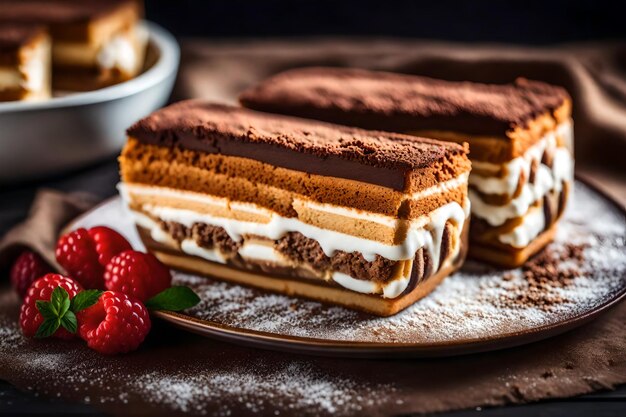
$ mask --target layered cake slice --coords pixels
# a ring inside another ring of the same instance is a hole
[[[552,239],[557,221],[562,214],[570,191],[573,174],[573,127],[571,117],[571,100],[564,89],[547,84],[520,79],[513,84],[497,85],[444,81],[422,77],[349,69],[311,68],[289,71],[278,75],[243,93],[240,99],[244,106],[259,110],[305,117],[364,128],[405,133],[456,142],[469,141],[473,168],[469,180],[473,219],[470,234],[470,256],[502,266],[513,267],[523,263]]]
[[[138,23],[142,12],[137,0],[2,0],[0,4],[0,22],[27,23],[45,25],[52,36],[52,63],[54,68],[53,85],[55,89],[75,91],[91,90],[115,84],[132,78],[138,74],[143,66],[147,35]]]
[[[50,44],[48,36],[42,27],[26,25],[6,25],[0,24],[0,101],[36,100],[50,97]]]
[[[462,145],[396,134],[374,132],[197,101],[185,101],[163,109],[134,124],[128,131],[129,139],[120,157],[121,191],[148,249],[170,266],[273,291],[337,304],[385,316],[394,314],[428,293],[446,276],[459,267],[465,256],[468,208],[467,179],[471,164]]]

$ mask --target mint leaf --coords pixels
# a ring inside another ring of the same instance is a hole
[[[60,287],[56,287],[52,293],[50,302],[53,310],[57,312],[57,316],[61,317],[69,310],[70,306],[70,300],[68,292],[64,288]]]
[[[44,320],[37,330],[35,337],[42,338],[52,336],[61,326],[70,332],[75,334],[78,325],[76,316],[70,308],[76,305],[74,301],[70,299],[69,293],[62,287],[56,287],[51,294],[50,301],[46,301],[40,300],[36,301],[36,306]],[[96,290],[94,295],[94,291],[89,291],[79,299],[79,310],[96,302],[102,291]],[[81,294],[79,293],[76,298]]]
[[[51,336],[56,332],[60,325],[60,320],[56,319],[46,319],[40,326],[37,331],[35,335],[36,338],[43,338]]]
[[[200,299],[194,291],[188,287],[184,286],[174,286],[165,290],[148,300],[144,305],[150,310],[157,310],[180,311],[194,306],[200,302]]]
[[[53,308],[50,302],[45,301],[41,300],[37,300],[36,302],[36,306],[38,310],[44,318],[45,319],[56,319],[57,317],[57,312],[53,310]]]
[[[75,315],[72,311],[67,311],[65,315],[60,319],[60,325],[62,326],[71,333],[76,333],[77,329],[77,319]]]
[[[71,311],[76,313],[89,307],[97,303],[103,291],[95,289],[93,290],[84,290],[79,293],[72,299],[71,304]]]
[[[64,298],[62,302],[61,306],[59,310],[59,316],[62,317],[68,312],[70,308],[71,302],[68,294],[67,298]]]

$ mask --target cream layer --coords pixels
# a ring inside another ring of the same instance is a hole
[[[161,187],[122,184],[119,189],[127,204],[131,203],[130,193],[149,193],[156,195],[174,196],[178,199],[190,199],[212,205],[242,205],[268,219],[266,223],[253,222],[215,216],[184,209],[161,206],[154,204],[143,204],[141,210],[153,217],[167,221],[173,221],[190,227],[195,223],[203,223],[223,228],[234,241],[240,241],[243,235],[252,234],[276,241],[289,232],[298,232],[318,242],[327,256],[332,256],[336,251],[353,252],[360,252],[368,262],[372,262],[378,254],[384,258],[397,261],[412,259],[418,249],[425,247],[434,263],[434,269],[438,270],[439,253],[444,226],[450,220],[456,228],[460,232],[469,213],[469,201],[465,202],[464,207],[455,202],[449,203],[429,213],[411,221],[404,241],[396,245],[390,245],[380,242],[322,228],[305,223],[296,218],[287,218],[265,208],[246,203],[231,202],[227,199],[186,191],[175,190]],[[361,212],[361,216],[373,215],[379,219],[379,214]]]
[[[140,25],[136,25],[133,29],[115,34],[100,45],[94,45],[86,43],[76,43],[56,42],[53,47],[53,56],[56,63],[62,65],[73,65],[106,69],[118,69],[125,73],[134,74],[138,72],[143,64],[143,57],[148,38],[147,30]]]
[[[377,255],[393,260],[412,261],[418,249],[425,247],[433,261],[433,271],[438,270],[442,235],[446,222],[451,221],[458,236],[453,237],[454,247],[450,255],[444,262],[448,263],[458,255],[461,242],[460,234],[465,220],[469,214],[469,199],[462,208],[458,203],[450,203],[425,216],[412,221],[405,241],[397,245],[387,245],[383,243],[324,229],[304,223],[296,219],[282,217],[267,209],[249,203],[235,202],[225,199],[192,192],[133,184],[119,184],[120,191],[127,203],[131,203],[131,194],[146,193],[179,198],[225,208],[229,207],[250,212],[267,219],[267,223],[250,222],[198,213],[188,210],[145,204],[140,208],[151,216],[131,210],[137,224],[149,230],[153,240],[172,245],[176,243],[151,217],[167,221],[174,221],[189,227],[197,222],[224,228],[233,240],[240,242],[244,235],[251,234],[261,236],[271,240],[277,240],[287,232],[296,231],[319,242],[325,254],[330,257],[338,250],[349,252],[361,252],[367,261],[373,261]],[[405,290],[410,281],[410,276],[401,276],[384,284],[355,279],[345,274],[334,272],[329,278],[345,288],[364,293],[381,295],[386,298],[395,298]],[[270,247],[245,241],[239,251],[239,255],[248,260],[263,260],[282,265],[293,266],[284,256]],[[182,251],[215,262],[226,263],[226,257],[217,250],[202,248],[190,239],[185,239],[180,246]],[[356,215],[363,219],[390,224],[398,220],[391,217],[348,208],[323,204],[324,209],[346,216]],[[405,269],[410,274],[411,267]]]
[[[376,282],[356,279],[346,274],[339,272],[334,272],[332,275],[332,280],[343,287],[356,292],[368,294],[376,294],[380,295],[384,298],[392,299],[397,297],[404,292],[410,281],[410,276],[401,277],[386,283],[382,284]]]
[[[537,161],[537,167],[533,184],[526,180],[519,195],[504,205],[495,205],[486,203],[476,191],[470,189],[468,194],[472,204],[472,214],[486,221],[493,226],[500,226],[510,219],[522,216],[527,213],[530,207],[550,192],[561,192],[564,182],[572,182],[574,174],[574,162],[571,152],[571,129],[566,129],[567,125],[571,128],[571,124],[563,124],[559,126],[561,133],[551,132],[539,143],[530,148],[525,155],[506,164],[506,176],[502,178],[481,176],[473,173],[469,179],[469,183],[485,193],[505,194],[512,195],[518,187],[519,178],[529,178],[531,168],[533,161]],[[545,150],[551,150],[554,156],[551,167],[540,162]],[[563,147],[557,146],[556,135],[561,135],[567,145]],[[484,162],[473,162],[474,167],[481,167]]]
[[[516,248],[522,248],[528,246],[545,228],[545,217],[543,209],[543,206],[534,206],[523,217],[522,222],[509,232],[498,236],[499,241]]]
[[[383,283],[357,279],[339,272],[333,272],[326,278],[349,290],[361,293],[379,295],[385,298],[395,298],[404,292],[410,281],[412,263],[410,268],[405,268],[408,274]],[[293,263],[273,248],[267,245],[245,242],[237,253],[244,259],[251,261],[266,261],[281,266],[294,266]],[[212,262],[227,264],[227,256],[215,248],[210,249],[199,246],[193,239],[184,239],[180,244],[180,250],[186,254],[199,257]],[[161,228],[159,224],[151,218],[137,211],[129,210],[135,221],[138,225],[150,231],[151,238],[156,241],[171,246],[176,246],[177,242]],[[448,264],[454,256],[450,256],[444,261],[444,265]],[[460,236],[455,240],[460,243]],[[455,257],[459,249],[455,249]]]

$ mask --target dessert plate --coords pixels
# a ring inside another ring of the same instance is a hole
[[[461,271],[449,277],[430,295],[393,317],[382,318],[302,299],[269,293],[180,272],[174,272],[176,284],[191,286],[202,297],[199,305],[183,313],[157,312],[156,316],[181,328],[210,337],[256,347],[320,355],[355,357],[429,357],[462,354],[506,348],[540,340],[577,327],[594,318],[624,298],[626,294],[626,220],[624,209],[599,192],[577,180],[573,197],[554,242],[522,268],[504,271],[471,262],[466,263]],[[69,228],[108,225],[125,234],[135,248],[143,248],[130,217],[125,211],[120,198],[113,198],[74,221]]]

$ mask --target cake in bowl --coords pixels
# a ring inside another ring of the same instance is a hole
[[[4,0],[0,4],[0,26],[17,23],[43,25],[49,33],[52,43],[53,88],[57,90],[72,91],[84,91],[93,90],[123,82],[135,77],[142,70],[148,37],[140,22],[142,10],[138,1],[132,0]]]
[[[48,35],[43,27],[34,25],[21,25],[12,24],[8,25],[0,25],[0,101],[41,100],[49,98],[51,94],[50,77],[50,43]]]

